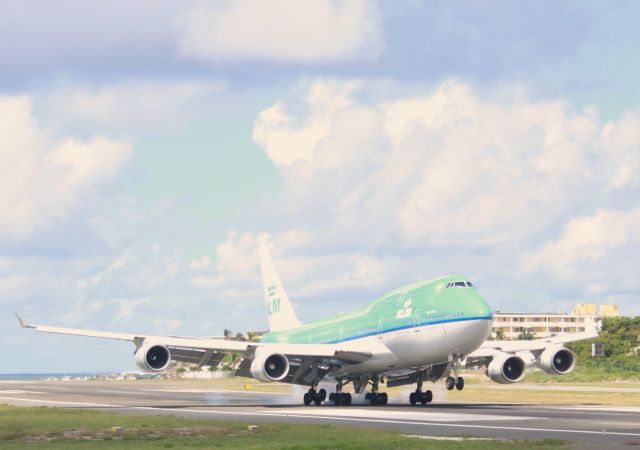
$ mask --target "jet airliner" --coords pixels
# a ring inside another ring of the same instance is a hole
[[[264,382],[286,382],[310,387],[302,399],[305,405],[321,405],[327,398],[327,390],[318,387],[321,381],[335,382],[335,391],[329,394],[328,401],[336,405],[350,405],[353,397],[342,389],[351,382],[355,393],[362,394],[372,404],[388,404],[388,394],[380,391],[381,383],[389,387],[415,384],[416,388],[409,396],[410,405],[431,403],[433,397],[432,390],[423,390],[423,384],[444,379],[447,390],[464,389],[464,379],[458,373],[462,365],[485,365],[487,377],[495,382],[506,384],[522,381],[526,368],[533,365],[550,374],[559,375],[570,373],[575,366],[575,355],[563,344],[598,336],[595,328],[568,335],[525,341],[488,341],[492,320],[492,310],[467,277],[459,275],[450,275],[406,286],[386,294],[360,310],[304,324],[299,321],[268,253],[261,251],[261,267],[264,299],[268,317],[269,330],[259,342],[234,341],[222,338],[194,338],[120,333],[27,324],[16,314],[21,326],[43,332],[131,341],[136,345],[135,360],[140,369],[149,372],[160,372],[170,368],[173,362],[193,363],[200,366],[217,364],[227,352],[238,352],[244,357],[235,375],[248,376]]]

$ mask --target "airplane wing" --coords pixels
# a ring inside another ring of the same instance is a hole
[[[239,353],[245,356],[252,356],[258,348],[284,355],[294,363],[313,361],[334,365],[359,363],[367,360],[375,354],[388,353],[388,349],[382,343],[360,344],[351,342],[332,344],[304,344],[260,343],[245,341],[230,340],[222,338],[198,338],[134,334],[59,327],[44,325],[32,325],[25,322],[16,312],[15,314],[21,327],[41,332],[129,341],[134,343],[138,348],[151,345],[161,345],[167,347],[170,351],[172,360],[202,365],[209,365],[220,360],[224,354],[230,352]]]
[[[563,346],[568,343],[598,337],[599,333],[593,324],[589,324],[592,326],[583,332],[530,340],[512,340],[486,341],[476,350],[466,356],[466,365],[481,364],[485,364],[491,361],[495,356],[502,356],[506,354],[523,354],[530,353],[533,358],[537,358],[544,351],[549,348]]]

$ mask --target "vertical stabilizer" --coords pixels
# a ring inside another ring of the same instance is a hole
[[[294,311],[275,268],[272,260],[266,249],[262,249],[260,253],[260,260],[262,276],[263,289],[263,293],[266,306],[270,331],[278,331],[297,327],[301,324]]]

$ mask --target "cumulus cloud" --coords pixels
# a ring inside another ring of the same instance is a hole
[[[539,248],[525,254],[522,263],[522,270],[526,272],[541,272],[558,283],[569,282],[584,283],[589,290],[601,290],[606,288],[616,290],[621,287],[628,289],[636,286],[634,270],[640,262],[640,208],[636,208],[628,210],[599,210],[592,215],[571,219],[564,227],[560,236],[545,243]]]
[[[413,277],[463,271],[482,281],[497,305],[513,303],[513,294],[558,304],[554,295],[567,299],[565,303],[596,295],[614,295],[616,287],[607,266],[615,260],[634,261],[628,249],[636,222],[637,201],[621,212],[612,210],[618,191],[635,192],[638,169],[639,134],[638,117],[633,111],[615,121],[603,122],[594,108],[577,111],[563,101],[530,100],[521,89],[480,94],[464,83],[450,81],[430,90],[378,101],[371,83],[317,80],[300,84],[290,96],[259,113],[252,136],[282,174],[281,206],[268,222],[274,242],[281,236],[298,236],[292,240],[282,240],[284,254],[304,253],[319,258],[338,255],[372,275],[401,284]],[[596,273],[586,270],[596,258],[602,273],[587,284],[584,277],[570,277],[563,287],[552,281],[548,269],[565,265],[557,274]],[[336,279],[338,269],[322,273],[328,279]],[[632,280],[629,289],[640,291],[640,284]],[[545,287],[545,279],[555,288],[552,294]],[[374,264],[366,264],[370,255]]]
[[[214,5],[202,3],[192,7],[182,14],[177,22],[180,54],[185,57],[211,61],[230,60],[262,60],[305,63],[340,61],[350,59],[371,59],[377,57],[383,49],[380,27],[380,20],[376,5],[369,0],[318,0],[311,2],[301,2],[294,0],[279,0],[275,2],[265,2],[258,0],[235,0]]]
[[[0,194],[0,213],[4,219],[0,222],[0,236],[12,236],[23,237],[44,226],[49,220],[63,218],[75,206],[85,193],[100,183],[114,176],[131,153],[130,143],[98,136],[82,141],[69,137],[58,138],[39,126],[32,114],[32,106],[29,97],[0,97],[0,131],[3,141],[0,147],[0,178],[3,184]]]

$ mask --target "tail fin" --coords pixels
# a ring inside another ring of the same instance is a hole
[[[260,255],[264,299],[266,306],[270,331],[276,331],[288,329],[296,327],[301,324],[294,311],[273,264],[272,260],[266,249],[262,249]]]

